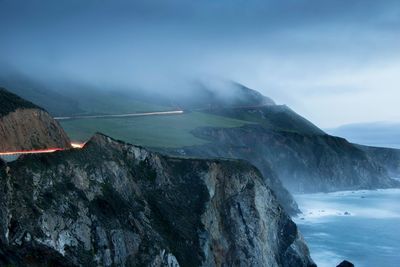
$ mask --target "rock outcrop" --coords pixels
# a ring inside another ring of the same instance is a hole
[[[376,149],[361,147],[350,143],[343,138],[335,137],[326,134],[317,127],[284,106],[267,106],[253,108],[212,110],[209,112],[238,119],[246,119],[254,123],[241,127],[233,128],[198,128],[192,132],[197,137],[210,141],[208,144],[177,149],[171,149],[167,152],[176,155],[235,158],[247,160],[256,166],[266,177],[273,170],[287,189],[291,192],[297,193],[346,190],[370,189],[396,187],[400,186],[399,182],[391,178],[391,173],[400,172],[400,155],[397,151],[380,149],[378,154]],[[293,208],[291,198],[283,191],[278,183],[273,183],[272,186],[281,202],[290,213]]]
[[[276,173],[283,184],[289,191],[297,193],[346,190],[366,189],[387,188],[399,186],[398,181],[391,179],[386,169],[380,164],[367,155],[364,151],[349,143],[345,139],[323,135],[308,135],[279,131],[268,130],[258,125],[249,125],[244,127],[227,129],[208,128],[196,129],[195,135],[213,142],[202,146],[190,147],[177,151],[186,155],[205,155],[210,156],[217,151],[219,156],[244,159],[249,161],[262,170],[268,166]]]
[[[7,152],[28,150],[54,148],[70,148],[70,142],[67,135],[58,123],[47,112],[31,103],[22,99],[15,95],[5,90],[0,88],[0,152]]]
[[[63,266],[314,266],[304,242],[295,224],[280,206],[272,192],[257,169],[245,162],[236,160],[211,160],[187,159],[168,157],[97,134],[80,150],[71,150],[39,155],[29,155],[7,165],[0,164],[0,266],[9,264],[35,266],[52,265]]]
[[[355,267],[353,266],[355,265],[350,262],[346,260],[343,261],[338,265],[335,267]]]
[[[372,160],[376,162],[385,168],[388,172],[389,176],[393,177],[394,178],[400,179],[400,149],[389,148],[375,147],[356,145],[359,149],[363,150],[368,156]]]

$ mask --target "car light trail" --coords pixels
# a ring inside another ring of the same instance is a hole
[[[31,154],[48,153],[50,153],[63,150],[65,149],[57,148],[49,148],[47,149],[31,150],[27,150],[7,152],[0,152],[0,156],[14,155]]]
[[[72,148],[83,148],[85,144],[86,143],[76,143],[72,142],[71,144]]]
[[[118,114],[110,115],[92,115],[74,116],[58,117],[54,117],[54,119],[59,120],[65,120],[82,119],[86,119],[107,118],[120,118],[127,117],[146,116],[167,115],[175,115],[182,114],[185,112],[182,110],[177,110],[173,111],[159,111],[155,112],[137,113]]]
[[[48,148],[46,149],[28,150],[14,151],[0,152],[0,156],[10,156],[15,155],[32,154],[51,153],[58,151],[68,150],[69,149],[59,148]],[[83,148],[85,144],[86,143],[71,143],[71,147],[77,149]]]
[[[175,110],[171,111],[161,111],[141,113],[116,114],[112,115],[94,115],[80,116],[58,117],[53,118],[59,120],[85,119],[104,118],[120,118],[127,117],[146,116],[169,115],[175,115],[182,114],[185,112],[182,110]],[[48,149],[28,150],[16,151],[12,151],[0,152],[0,156],[17,156],[25,154],[31,154],[52,153],[58,151],[67,150],[62,148],[46,148]],[[80,143],[72,142],[71,147],[76,149],[80,149],[84,147],[85,143]]]

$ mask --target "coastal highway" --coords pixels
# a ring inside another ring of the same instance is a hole
[[[66,150],[67,149],[59,148],[46,148],[44,149],[30,150],[12,151],[8,151],[0,152],[0,158],[6,161],[12,161],[17,159],[20,155],[29,154],[33,154],[52,153],[58,151]],[[71,143],[71,147],[77,149],[78,149],[82,148],[85,144],[83,143]]]
[[[160,111],[140,113],[113,114],[109,115],[84,115],[72,116],[58,117],[54,117],[55,120],[66,120],[85,119],[108,118],[124,118],[128,117],[151,116],[174,115],[184,114],[184,110],[173,110],[171,111]],[[48,149],[43,149],[23,151],[6,151],[0,152],[0,158],[1,158],[7,161],[11,160],[15,160],[19,156],[25,154],[31,154],[50,153],[58,151],[65,150],[61,148],[46,148]],[[85,144],[75,143],[71,143],[72,148],[82,148]]]
[[[185,112],[182,110],[174,110],[172,111],[158,111],[154,112],[138,113],[115,114],[107,115],[84,115],[72,116],[58,117],[54,117],[54,119],[59,120],[66,120],[81,119],[85,119],[106,118],[119,118],[130,117],[145,116],[149,116],[170,115],[177,115],[182,114]]]

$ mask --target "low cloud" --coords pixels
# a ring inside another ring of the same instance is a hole
[[[201,78],[216,77],[238,81],[256,89],[273,98],[279,103],[285,103],[323,127],[331,127],[345,123],[373,120],[400,120],[393,99],[400,99],[397,88],[400,82],[396,75],[400,61],[395,55],[399,54],[400,4],[396,1],[318,1],[314,0],[292,1],[205,1],[197,2],[179,1],[89,1],[1,0],[0,5],[0,31],[2,38],[0,45],[0,55],[6,72],[15,70],[46,83],[65,80],[88,83],[100,87],[144,88],[148,90],[184,90],[188,81]]]

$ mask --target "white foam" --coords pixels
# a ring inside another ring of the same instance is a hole
[[[396,218],[400,218],[400,210],[395,208],[393,205],[397,205],[397,203],[390,202],[386,203],[381,201],[374,201],[375,198],[380,198],[384,195],[388,196],[389,195],[399,196],[399,202],[400,200],[400,189],[382,189],[378,190],[343,191],[330,193],[320,193],[312,194],[294,195],[302,212],[298,217],[294,218],[297,223],[313,222],[317,222],[321,219],[325,220],[339,216],[348,217],[356,216],[362,218],[373,218],[377,219]]]
[[[319,267],[328,267],[337,266],[344,258],[344,257],[335,253],[331,251],[325,250],[321,251],[311,253],[312,260],[313,259],[318,266]]]

